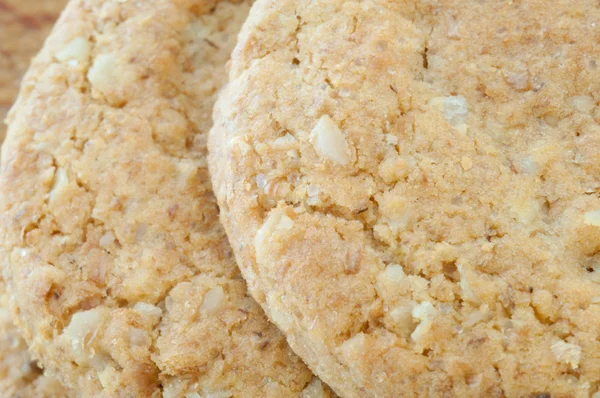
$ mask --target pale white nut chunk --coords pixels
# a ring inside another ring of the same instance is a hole
[[[67,328],[64,330],[63,335],[70,340],[73,351],[79,356],[83,354],[95,339],[105,319],[105,313],[99,309],[93,309],[86,311],[84,311],[74,314]]]
[[[99,245],[103,248],[108,248],[114,243],[115,239],[115,237],[113,233],[109,231],[110,232],[105,233],[99,241]]]
[[[49,202],[51,203],[60,198],[65,191],[67,187],[69,182],[68,178],[67,173],[63,168],[58,168],[55,173],[53,179],[52,186],[49,193]]]
[[[311,133],[313,144],[317,152],[322,156],[340,165],[347,165],[350,160],[350,148],[345,136],[333,120],[327,115],[323,115],[319,120],[317,124],[313,129]]]
[[[225,301],[225,292],[221,286],[216,286],[210,290],[205,294],[203,302],[200,308],[200,311],[208,315],[212,315],[216,314],[223,305]]]
[[[283,331],[290,330],[294,322],[292,318],[286,313],[278,309],[284,308],[283,301],[282,303],[281,298],[272,293],[267,297],[267,301],[270,309],[270,314],[274,323]]]
[[[272,146],[273,148],[281,150],[285,150],[292,149],[296,143],[298,141],[290,134],[288,132],[285,136],[279,137],[274,140]]]
[[[403,269],[403,267],[397,264],[389,264],[386,268],[384,272],[385,277],[389,280],[393,282],[399,282],[403,281],[406,277],[406,275]]]
[[[322,383],[318,378],[314,377],[311,382],[307,385],[301,393],[299,398],[326,398],[326,393]]]
[[[468,113],[468,105],[466,99],[462,96],[450,96],[446,97],[434,97],[429,100],[429,105],[441,110],[443,116],[449,124],[455,127],[465,124]]]
[[[569,365],[574,369],[578,369],[581,356],[582,348],[578,345],[567,343],[561,340],[556,342],[552,345],[551,349],[555,357],[558,362],[565,363]]]
[[[407,337],[411,335],[414,331],[417,324],[413,318],[413,306],[409,304],[409,305],[400,306],[395,308],[391,310],[389,315],[392,321],[393,321],[394,331],[403,337]]]
[[[571,105],[578,111],[582,113],[591,113],[596,105],[594,100],[591,96],[585,95],[580,96],[575,96],[571,98]]]
[[[445,119],[453,126],[458,126],[465,123],[468,115],[468,106],[466,100],[463,96],[450,96],[445,98],[444,105],[444,109],[443,114]]]
[[[144,330],[139,328],[131,327],[128,331],[129,339],[131,346],[137,346],[146,347],[150,345],[152,341],[148,333]]]
[[[267,241],[280,230],[290,230],[293,226],[293,220],[288,217],[283,209],[276,208],[272,210],[261,228],[257,232],[254,243],[257,255],[261,253]]]
[[[592,211],[589,211],[584,214],[584,223],[588,225],[595,226],[600,226],[600,210],[596,210]]]
[[[460,264],[456,266],[460,276],[460,280],[459,285],[461,289],[461,294],[464,299],[472,303],[478,304],[482,301],[480,299],[474,291],[468,281],[468,273],[464,266]]]
[[[82,37],[76,37],[68,43],[66,45],[63,49],[56,53],[56,57],[59,61],[64,62],[68,62],[71,64],[76,65],[81,64],[88,60],[90,55],[91,47],[89,41]]]
[[[360,357],[363,350],[366,344],[366,339],[365,334],[361,332],[355,335],[343,343],[340,348],[342,354],[345,360],[351,363],[356,357]]]
[[[162,309],[158,307],[151,304],[142,302],[139,302],[134,305],[133,309],[137,312],[144,315],[148,316],[157,320],[162,316]]]
[[[412,313],[413,318],[421,321],[411,335],[412,340],[418,343],[431,328],[433,321],[437,311],[433,305],[429,302],[426,301],[419,304],[413,308]]]
[[[118,65],[116,57],[112,54],[108,53],[106,54],[100,54],[95,58],[92,66],[88,72],[87,76],[93,88],[105,94],[111,91],[118,82],[118,78],[117,71]]]

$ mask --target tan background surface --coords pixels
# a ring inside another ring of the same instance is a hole
[[[20,81],[23,74],[26,70],[31,59],[38,51],[67,0],[0,0],[0,122],[0,142],[4,138],[6,131],[4,120],[13,102],[17,95]]]

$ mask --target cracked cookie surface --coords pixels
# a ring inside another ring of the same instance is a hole
[[[222,220],[251,292],[313,370],[341,394],[354,397],[437,396],[521,397],[525,396],[584,397],[600,395],[600,181],[597,174],[600,155],[600,46],[600,7],[596,1],[517,1],[257,0],[232,56],[230,82],[215,107],[215,123],[209,138],[209,164]]]
[[[72,0],[26,76],[18,100],[10,117],[8,134],[2,150],[1,184],[6,187],[0,200],[3,269],[18,324],[37,359],[82,396],[247,397],[319,397],[331,394],[286,345],[284,337],[271,325],[258,305],[248,296],[220,223],[206,167],[206,141],[215,94],[226,77],[225,65],[251,1],[179,0],[128,1],[116,0]]]

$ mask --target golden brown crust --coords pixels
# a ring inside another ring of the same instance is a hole
[[[222,219],[251,292],[286,335],[292,348],[325,380],[343,395],[362,397],[417,396],[528,396],[587,397],[598,392],[600,381],[600,295],[598,257],[600,237],[600,200],[598,196],[600,49],[597,45],[600,7],[592,0],[548,2],[537,0],[475,2],[460,0],[426,1],[329,1],[257,0],[232,57],[230,80],[215,109],[215,125],[210,135],[210,166]]]
[[[303,395],[311,391],[329,394],[287,346],[282,335],[268,321],[256,303],[249,298],[218,219],[218,209],[208,180],[205,143],[214,97],[226,75],[224,68],[238,31],[250,7],[250,1],[178,0],[126,1],[117,0],[72,0],[26,77],[12,116],[2,155],[1,184],[9,188],[0,199],[2,256],[8,260],[3,272],[14,301],[15,314],[32,351],[48,370],[52,370],[83,396],[164,397],[231,396],[282,397]]]

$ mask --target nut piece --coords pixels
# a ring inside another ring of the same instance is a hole
[[[466,100],[463,96],[450,96],[445,98],[443,114],[445,119],[453,126],[457,126],[465,124],[468,113],[468,106]]]
[[[313,376],[312,382],[308,384],[300,394],[300,398],[326,398],[326,393],[323,386],[322,382],[317,378]]]
[[[582,96],[575,96],[571,98],[571,103],[574,109],[582,113],[587,113],[587,114],[591,113],[595,106],[596,105],[594,99],[590,96],[584,95]]]
[[[421,321],[417,327],[411,335],[411,337],[414,341],[418,343],[431,328],[433,322],[432,320],[435,316],[437,312],[435,308],[430,302],[424,301],[413,308],[412,313],[413,318]]]
[[[323,115],[317,124],[313,129],[311,134],[315,148],[319,154],[340,165],[345,165],[349,163],[350,159],[350,148],[343,133],[328,115]]]
[[[63,49],[56,53],[56,57],[59,61],[63,62],[67,62],[75,66],[87,61],[90,55],[91,47],[89,41],[82,37],[76,37],[66,45]]]
[[[100,54],[95,58],[92,66],[88,72],[87,76],[93,88],[99,91],[105,95],[111,91],[117,82],[117,68],[118,66],[116,57],[112,54]]]
[[[573,344],[567,343],[563,341],[557,341],[552,345],[551,349],[554,354],[557,361],[571,365],[572,369],[578,369],[582,350],[580,346]]]
[[[51,203],[60,198],[60,195],[64,192],[67,187],[69,182],[67,174],[64,169],[59,167],[55,172],[51,189],[49,193],[49,200]]]
[[[389,264],[386,268],[384,272],[385,277],[389,280],[393,282],[399,282],[403,281],[406,277],[406,275],[401,265],[395,264]]]
[[[284,230],[290,230],[293,226],[293,220],[288,217],[283,209],[275,208],[277,209],[272,210],[261,228],[257,232],[254,243],[257,254],[261,254],[266,242],[278,231]]]
[[[199,310],[209,315],[215,315],[222,306],[225,300],[225,294],[223,288],[220,286],[216,286],[205,294],[203,302]]]
[[[138,302],[134,305],[133,309],[137,312],[144,315],[148,316],[158,321],[162,315],[162,309],[154,305],[142,302]]]
[[[600,210],[595,210],[593,211],[589,211],[584,214],[584,223],[588,225],[595,226],[600,226]]]
[[[72,348],[77,356],[81,356],[84,352],[88,351],[93,355],[93,350],[89,349],[89,347],[96,337],[105,319],[105,313],[99,309],[95,308],[90,310],[77,313],[73,316],[70,323],[63,333],[64,336],[70,339]]]

